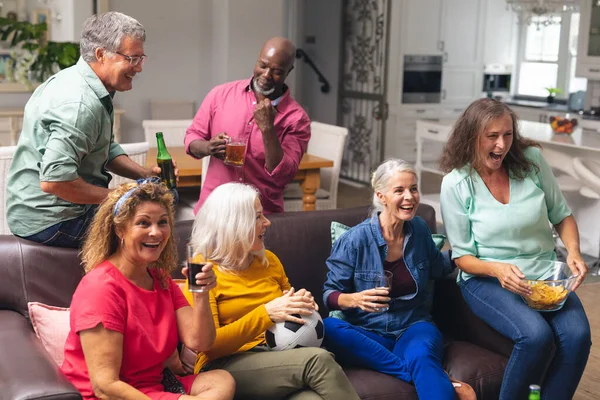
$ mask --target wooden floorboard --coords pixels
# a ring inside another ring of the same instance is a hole
[[[600,351],[599,347],[600,341],[600,314],[597,309],[600,305],[600,283],[585,284],[578,289],[577,293],[583,304],[586,311],[591,328],[592,336],[592,347],[587,366],[574,398],[574,400],[596,400],[600,398]]]

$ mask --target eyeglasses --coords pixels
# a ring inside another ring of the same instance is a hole
[[[123,54],[119,52],[113,52],[123,57],[127,60],[128,60],[131,66],[143,65],[147,57],[146,55],[136,56],[130,56]]]

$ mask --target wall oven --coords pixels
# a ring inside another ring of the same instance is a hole
[[[442,61],[442,56],[434,55],[435,56],[421,55],[404,55],[403,85],[402,92],[402,103],[441,103]]]

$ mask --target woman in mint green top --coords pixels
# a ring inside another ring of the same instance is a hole
[[[580,277],[574,288],[579,285],[587,272],[587,266],[580,255],[577,225],[549,167],[536,143],[520,136],[517,116],[509,107],[493,99],[479,99],[469,106],[456,123],[442,155],[441,166],[447,174],[443,179],[441,191],[441,206],[445,229],[453,251],[452,256],[460,270],[458,282],[465,299],[474,313],[499,332],[513,341],[514,348],[506,368],[499,399],[526,398],[529,384],[541,384],[543,399],[571,399],[586,365],[591,344],[589,323],[576,293],[571,293],[560,312],[540,313],[528,307],[519,295],[529,295],[532,291],[522,278],[546,278],[550,272],[520,262],[521,269],[512,263],[517,259],[556,260],[551,224],[555,227],[568,252],[567,264]]]

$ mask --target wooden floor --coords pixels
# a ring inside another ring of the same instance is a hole
[[[586,369],[574,398],[576,400],[596,400],[600,398],[600,314],[597,309],[600,305],[600,282],[594,283],[584,283],[577,291],[586,311],[591,328],[592,336],[592,348]]]
[[[600,278],[591,276],[584,283],[577,291],[586,311],[590,323],[592,335],[592,348],[586,369],[574,398],[574,400],[596,400],[600,399],[600,313],[598,309],[600,306]],[[346,208],[364,205],[370,205],[372,201],[372,190],[368,187],[356,187],[340,182],[338,192],[338,208]],[[439,188],[439,179],[431,179],[420,184],[422,193],[434,192],[434,188]]]

